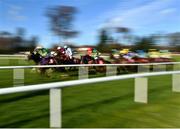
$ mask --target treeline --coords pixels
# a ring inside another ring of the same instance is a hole
[[[6,54],[6,53],[10,54],[17,53],[23,51],[29,51],[33,50],[36,45],[38,44],[38,37],[36,36],[32,36],[29,38],[26,37],[26,32],[24,28],[17,28],[15,33],[4,31],[0,31],[0,53],[2,54]]]
[[[123,27],[116,27],[118,28],[114,28],[102,29],[99,33],[98,39],[99,41],[97,45],[97,49],[101,50],[99,51],[108,52],[112,50],[110,49],[116,49],[129,48],[132,50],[141,50],[148,51],[148,49],[167,49],[171,51],[176,51],[180,52],[180,32],[171,33],[165,34],[152,34],[148,36],[138,36],[131,34],[131,30],[129,28]],[[116,35],[116,36],[113,35],[117,34]]]

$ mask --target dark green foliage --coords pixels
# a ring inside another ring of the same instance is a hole
[[[148,49],[150,49],[155,48],[155,44],[153,39],[150,37],[142,37],[144,38],[140,38],[135,44],[133,49],[135,50],[139,50],[140,49],[141,50],[148,51]]]
[[[25,36],[25,29],[23,28],[17,28],[16,32],[15,34],[8,32],[0,31],[0,54],[12,54],[24,51],[30,51],[35,48],[36,44],[38,44],[38,37],[34,36],[31,36],[33,37],[27,39]]]
[[[104,29],[102,29],[99,34],[99,38],[98,36],[99,40],[99,42],[97,46],[97,49],[102,52],[107,51],[109,50],[107,46],[110,38],[112,40],[108,34],[108,32]]]

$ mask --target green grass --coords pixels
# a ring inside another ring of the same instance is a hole
[[[96,84],[92,84],[87,87],[83,87],[79,86],[80,87],[67,88],[63,90],[63,127],[101,127],[105,128],[108,127],[112,128],[117,127],[180,127],[179,121],[180,117],[180,109],[178,108],[180,103],[179,98],[180,100],[180,94],[172,93],[171,86],[171,76],[160,76],[158,77],[153,77],[149,78],[149,104],[134,103],[133,98],[134,89],[133,84],[133,79],[124,80],[120,81],[114,81],[101,84],[100,83]]]
[[[180,61],[180,56],[179,55],[177,56],[173,56],[173,59],[176,61]]]
[[[62,124],[63,127],[80,127],[95,128],[102,127],[100,128],[141,127],[173,127],[180,128],[179,118],[180,120],[180,93],[176,93],[172,92],[171,85],[171,76],[169,75],[167,76],[160,76],[150,77],[149,80],[148,100],[149,100],[148,104],[136,103],[134,101],[134,79],[123,80],[117,81],[113,81],[98,83],[83,85],[81,85],[74,87],[63,88],[62,93],[63,93],[62,102],[63,107],[62,108],[63,119]],[[40,128],[44,128],[49,127],[49,91],[41,91],[39,92],[34,92],[22,93],[7,95],[0,95],[0,127],[13,128],[13,127],[20,128],[34,128],[32,127]],[[44,83],[58,81],[62,81],[71,79],[77,79],[76,72],[72,73],[71,72],[72,76],[64,77],[60,76],[64,73],[54,73],[50,78],[34,73],[28,68],[25,72],[25,85],[31,84]],[[0,87],[8,87],[13,85],[13,70],[0,70]],[[20,66],[20,62],[14,60],[11,64],[17,65],[17,62]],[[91,75],[91,77],[99,76],[103,76],[103,74],[96,75]]]

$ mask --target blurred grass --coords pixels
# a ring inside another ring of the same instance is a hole
[[[89,84],[89,87],[80,87],[82,86],[77,87],[67,88],[63,90],[63,127],[84,127],[82,128],[88,127],[93,128],[98,127],[107,128],[124,127],[122,128],[129,127],[139,127],[137,128],[144,127],[180,127],[179,118],[180,120],[180,109],[178,108],[180,104],[180,94],[176,93],[172,93],[171,88],[171,76],[160,76],[156,77],[149,77],[149,103],[147,104],[134,103],[133,98],[134,87],[133,86],[133,79],[124,80],[118,81],[113,81],[105,83]]]
[[[180,128],[179,118],[180,120],[180,93],[173,93],[171,89],[171,76],[167,76],[158,76],[149,78],[149,103],[147,104],[136,103],[133,101],[134,91],[134,79],[123,80],[117,81],[111,81],[104,83],[100,83],[88,84],[85,86],[81,85],[75,87],[63,88],[62,92],[63,94],[62,100],[63,108],[62,106],[63,119],[62,123],[64,128],[67,127],[75,127],[79,128],[82,127],[95,128],[102,127],[100,128],[129,127],[160,127],[169,127]],[[41,91],[39,92],[34,92],[22,93],[7,95],[1,95],[0,100],[0,128],[12,128],[14,127],[19,128],[45,128],[49,127],[49,91]],[[78,74],[75,72],[68,74],[72,74],[72,76],[60,76],[65,73],[55,73],[50,77],[41,76],[40,74],[31,71],[31,69],[27,69],[25,72],[25,85],[32,84],[43,83],[76,79],[78,78],[73,75]],[[13,85],[13,76],[12,78],[13,70],[0,70],[0,87],[8,87]],[[11,60],[9,64],[12,65],[24,65],[17,60]],[[91,77],[104,76],[104,74],[98,73],[97,75],[91,75]],[[26,62],[27,65],[30,62]]]
[[[173,59],[176,61],[180,61],[180,56],[178,55],[174,56],[173,55]]]

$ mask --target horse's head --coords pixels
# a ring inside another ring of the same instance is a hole
[[[42,58],[41,58],[40,54],[38,54],[30,53],[32,54],[28,55],[28,59],[29,61],[32,60],[36,63],[39,63],[40,62]]]

